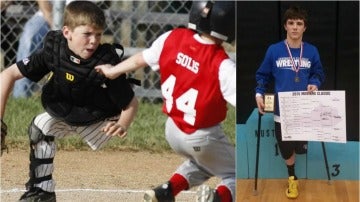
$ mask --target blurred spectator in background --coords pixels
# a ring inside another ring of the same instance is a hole
[[[15,50],[18,45],[18,42],[16,38],[16,34],[13,31],[10,26],[6,21],[6,9],[14,2],[12,1],[7,1],[1,0],[1,20],[0,24],[1,28],[1,54],[2,52],[1,61],[1,68],[6,67],[16,62],[15,59],[16,52]],[[11,48],[14,47],[16,48]]]
[[[52,5],[51,1],[37,0],[38,7],[38,11],[27,21],[25,25],[19,41],[18,52],[17,50],[16,61],[23,60],[21,59],[25,58],[30,55],[43,45],[43,40],[45,36],[52,26]],[[16,81],[14,86],[13,95],[15,98],[24,97],[30,97],[34,92],[34,91],[38,90],[38,85],[26,78],[19,79],[21,80]]]

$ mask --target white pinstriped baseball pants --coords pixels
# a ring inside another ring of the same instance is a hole
[[[102,121],[91,125],[85,126],[71,126],[62,121],[52,117],[46,112],[36,116],[34,120],[34,124],[40,129],[45,136],[53,136],[56,138],[62,138],[66,136],[74,135],[78,135],[94,150],[98,150],[108,142],[112,137],[104,134],[100,129],[105,126],[106,122]],[[56,151],[56,146],[55,142],[49,142],[49,143],[43,140],[34,145],[35,158],[41,159],[45,159],[54,158]],[[50,175],[53,173],[54,169],[53,163],[49,164],[42,164],[36,167],[35,172],[35,177],[38,178]],[[35,187],[39,187],[45,191],[52,192],[55,190],[55,181],[52,179],[34,185]],[[110,118],[115,120],[119,117],[114,117]]]

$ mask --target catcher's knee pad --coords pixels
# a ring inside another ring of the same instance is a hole
[[[54,141],[54,137],[52,136],[45,136],[42,132],[35,124],[33,119],[29,127],[28,132],[30,143],[32,145],[34,145],[43,140],[48,141],[46,142],[53,141]]]

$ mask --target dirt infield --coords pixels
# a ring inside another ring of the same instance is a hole
[[[184,159],[176,154],[169,153],[132,152],[122,151],[58,151],[55,158],[55,171],[53,176],[57,183],[56,188],[57,202],[98,201],[113,201],[136,202],[142,201],[143,191],[154,187],[167,180]],[[29,164],[27,151],[11,151],[7,154],[4,154],[1,158],[1,202],[17,201],[25,189],[24,184],[28,179],[28,166]],[[195,193],[195,189],[183,192],[177,197],[177,201],[194,201]],[[214,178],[206,183],[214,187],[220,179]]]

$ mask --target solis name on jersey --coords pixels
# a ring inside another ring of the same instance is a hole
[[[178,64],[197,74],[199,69],[199,62],[196,61],[189,56],[181,52],[180,51],[177,55],[176,62]]]

